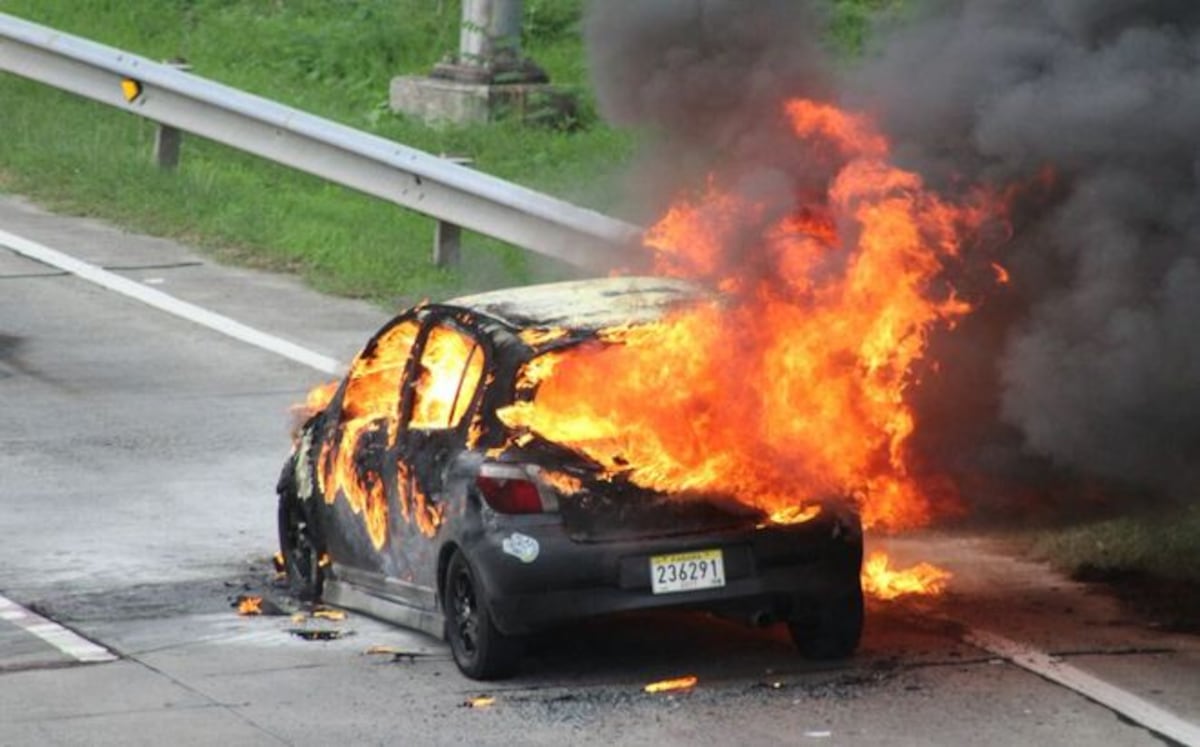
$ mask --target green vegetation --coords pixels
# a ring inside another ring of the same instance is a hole
[[[1147,516],[1135,516],[1110,519],[1062,530],[1040,533],[1031,540],[1031,550],[1034,555],[1051,561],[1071,573],[1083,571],[1083,575],[1133,571],[1169,579],[1188,579],[1200,581],[1200,507],[1192,506]]]
[[[600,210],[614,209],[621,172],[633,152],[635,135],[608,127],[594,116],[579,30],[583,0],[526,0],[524,46],[559,85],[580,94],[581,116],[569,129],[530,128],[511,120],[488,126],[432,128],[389,112],[387,87],[393,75],[424,72],[456,46],[460,6],[453,0],[0,0],[0,10],[155,59],[186,58],[196,73],[430,152],[469,157],[476,168]],[[185,138],[182,164],[175,174],[160,173],[150,162],[155,125],[133,116],[11,76],[0,74],[0,189],[24,194],[55,210],[103,217],[135,230],[179,238],[210,249],[223,259],[299,272],[321,290],[393,303],[423,295],[441,295],[462,289],[517,283],[563,271],[527,261],[524,252],[478,236],[467,236],[461,270],[438,270],[429,261],[433,227],[429,219],[198,138]],[[835,37],[849,49],[859,44],[870,11],[888,0],[836,0]]]
[[[831,34],[840,48],[853,55],[861,52],[866,43],[872,22],[877,18],[899,11],[904,4],[904,0],[843,0],[837,2],[832,20]]]
[[[429,261],[433,224],[428,218],[197,138],[186,138],[180,170],[162,174],[150,161],[155,126],[142,119],[14,77],[0,74],[0,189],[25,194],[55,210],[103,217],[136,230],[176,237],[213,249],[222,259],[301,272],[320,289],[392,303],[415,296],[526,281],[532,274],[521,251],[478,236],[467,237],[462,270],[437,270]],[[491,126],[432,128],[391,113],[386,104],[390,78],[404,72],[424,72],[457,44],[459,5],[425,0],[290,0],[286,1],[164,0],[0,0],[0,10],[156,59],[187,58],[199,74],[427,151],[472,158],[476,168],[597,208],[609,207],[620,166],[631,152],[632,136],[595,123],[571,130],[529,128],[511,120]],[[560,85],[584,92],[585,73],[577,31],[579,2],[529,2],[528,49]]]
[[[1032,556],[1052,563],[1077,580],[1107,584],[1131,610],[1167,629],[1200,633],[1200,507],[1193,505],[1165,509],[1157,513],[1113,518],[1070,528],[1041,531],[1029,536],[1021,543]]]

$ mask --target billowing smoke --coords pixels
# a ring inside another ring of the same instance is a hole
[[[680,188],[701,182],[715,160],[747,164],[749,171],[770,165],[778,168],[780,174],[804,174],[802,154],[795,154],[795,142],[781,116],[780,102],[793,95],[825,97],[833,90],[830,70],[821,45],[825,27],[821,4],[788,0],[757,0],[749,5],[742,0],[593,0],[589,6],[585,26],[587,49],[599,106],[607,119],[616,124],[635,127],[648,134],[646,151],[636,160],[629,198],[640,218],[651,218]]]
[[[1192,490],[1200,473],[1200,4],[1187,0],[975,0],[938,4],[888,36],[846,89],[857,104],[876,110],[906,158],[926,173],[945,180],[1006,182],[1027,179],[1047,167],[1054,172],[1056,199],[1027,203],[1017,215],[1016,236],[1003,253],[1013,272],[1013,295],[986,308],[946,349],[992,362],[990,369],[968,365],[958,374],[977,380],[944,382],[951,392],[981,388],[996,391],[996,420],[1017,430],[1022,451],[1083,475],[1174,494]],[[984,414],[964,407],[958,416]],[[993,427],[991,447],[1001,440]]]
[[[693,178],[717,158],[802,175],[805,155],[784,144],[773,113],[788,96],[833,98],[878,116],[904,166],[916,169],[947,194],[968,183],[1025,184],[1051,174],[1034,198],[1017,200],[1013,235],[999,255],[1012,274],[1012,285],[984,300],[974,317],[932,343],[941,369],[924,377],[915,395],[923,426],[915,445],[933,469],[950,473],[970,491],[976,481],[1028,477],[1043,488],[1055,480],[1193,497],[1200,472],[1200,3],[1190,0],[956,0],[908,4],[896,27],[876,29],[869,52],[850,69],[829,63],[821,1],[777,0],[594,0],[585,26],[600,108],[614,122],[657,130],[656,149],[641,160],[639,199],[656,208],[684,178]]]

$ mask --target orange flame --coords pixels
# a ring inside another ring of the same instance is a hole
[[[244,595],[238,599],[237,608],[237,613],[242,616],[257,616],[263,614],[262,605],[263,598],[260,596]]]
[[[377,470],[362,467],[360,457],[365,450],[394,446],[399,433],[398,420],[402,378],[420,327],[416,321],[406,320],[389,329],[362,351],[350,366],[342,399],[336,437],[325,442],[316,467],[326,503],[342,495],[354,513],[362,516],[370,540],[378,550],[387,542],[389,527],[388,505],[383,479]],[[418,367],[410,428],[444,428],[464,417],[483,374],[483,357],[471,339],[448,326],[438,325],[430,330]],[[441,508],[430,503],[403,462],[398,465],[398,503],[404,520],[413,522],[419,532],[434,537],[441,523]],[[310,393],[310,401],[325,395],[324,387]]]
[[[359,471],[355,458],[365,436],[371,436],[379,447],[394,432],[400,397],[399,379],[417,334],[418,324],[410,321],[393,326],[354,360],[347,375],[346,386],[341,405],[340,439],[326,441],[318,461],[318,479],[322,483],[325,502],[332,503],[341,493],[355,514],[362,514],[370,540],[376,548],[381,548],[387,539],[388,518],[387,503],[381,475],[371,470]]]
[[[569,334],[569,330],[558,327],[553,328],[532,328],[523,330],[518,333],[519,338],[526,344],[534,348],[542,347],[550,343],[558,341],[564,338]]]
[[[664,680],[648,684],[643,688],[645,693],[656,693],[667,692],[691,689],[698,683],[698,677],[691,675]]]
[[[878,599],[890,600],[907,595],[939,595],[944,592],[948,581],[953,577],[950,572],[927,563],[923,562],[904,570],[889,569],[889,558],[884,552],[873,552],[864,563],[862,573],[862,581],[864,592]]]
[[[292,434],[294,446],[298,443],[301,427],[312,417],[326,408],[336,393],[340,381],[334,380],[314,387],[308,392],[304,402],[292,405],[290,409],[292,424]]]
[[[1000,284],[1005,285],[1009,284],[1010,280],[1010,273],[1004,266],[997,262],[992,262],[991,266],[996,275],[997,282]]]
[[[296,407],[306,416],[310,416],[326,408],[335,394],[340,383],[338,379],[313,387],[307,394],[304,404]]]
[[[583,491],[583,486],[582,481],[578,478],[572,475],[562,472],[554,470],[544,470],[540,476],[541,480],[555,489],[560,493],[564,495],[573,495]]]
[[[981,193],[958,205],[927,191],[920,176],[890,163],[887,140],[864,118],[818,102],[789,101],[785,111],[798,140],[818,150],[833,174],[821,194],[797,196],[789,214],[775,219],[767,207],[720,185],[714,177],[699,196],[676,203],[644,236],[661,274],[697,279],[725,293],[724,299],[680,310],[658,323],[605,330],[596,342],[540,354],[523,370],[517,391],[528,397],[498,413],[504,423],[576,449],[604,467],[610,476],[623,475],[639,486],[663,492],[725,495],[772,515],[804,516],[814,500],[848,498],[859,504],[865,525],[895,529],[925,524],[935,510],[910,473],[906,446],[917,424],[905,396],[932,329],[952,325],[972,308],[941,281],[945,268],[957,259],[965,239],[1000,210],[994,199]],[[753,254],[735,256],[750,234],[757,238]]]
[[[820,514],[820,506],[786,506],[771,513],[768,518],[771,523],[783,525],[791,525],[804,523],[811,520]]]
[[[426,342],[421,361],[421,372],[417,383],[418,393],[410,426],[416,428],[443,428],[461,418],[470,402],[470,397],[482,374],[483,357],[471,339],[446,326],[438,326],[433,328]],[[462,376],[464,364],[468,367],[466,373]],[[470,382],[468,387],[463,382]]]

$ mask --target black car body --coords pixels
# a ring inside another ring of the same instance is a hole
[[[855,510],[839,500],[821,504],[817,516],[797,524],[775,524],[758,511],[731,507],[719,500],[669,500],[610,475],[601,477],[585,457],[529,433],[513,433],[496,415],[517,397],[520,369],[540,354],[594,338],[599,329],[658,320],[668,309],[694,302],[701,292],[685,283],[657,278],[615,278],[520,288],[416,307],[395,318],[370,340],[329,402],[302,425],[279,483],[280,542],[290,581],[299,594],[365,612],[448,639],[461,671],[477,679],[505,676],[518,664],[521,637],[551,625],[592,615],[650,608],[696,608],[743,616],[756,622],[786,621],[801,652],[814,657],[846,657],[857,645],[862,627],[861,528]]]

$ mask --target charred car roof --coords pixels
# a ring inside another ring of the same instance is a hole
[[[472,310],[492,317],[519,328],[543,327],[593,331],[622,324],[649,322],[661,318],[671,307],[704,298],[708,294],[694,284],[679,280],[655,277],[614,277],[547,284],[487,292],[449,300],[444,304]]]

